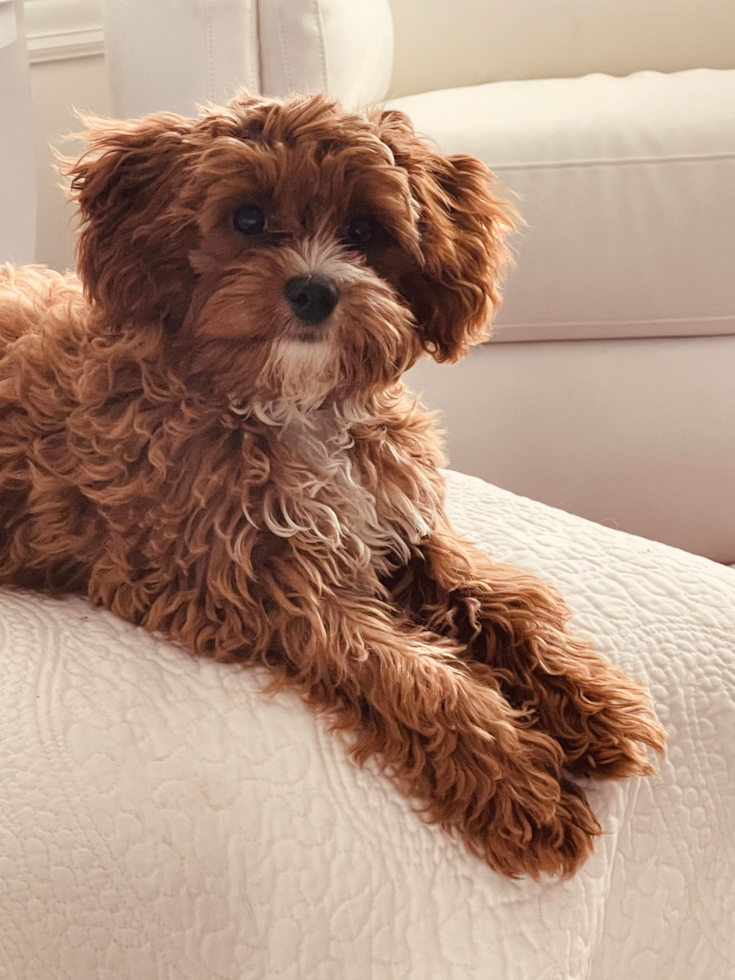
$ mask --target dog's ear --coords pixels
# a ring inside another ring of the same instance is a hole
[[[81,228],[77,249],[77,268],[91,302],[103,306],[106,320],[116,325],[131,321],[172,325],[184,315],[188,298],[188,281],[193,276],[187,260],[188,247],[196,243],[194,218],[176,210],[177,195],[185,179],[187,158],[191,151],[186,142],[195,121],[171,114],[162,113],[127,122],[85,118],[87,150],[75,163],[67,161],[62,171],[71,178],[70,194],[80,211]]]
[[[424,348],[438,361],[454,361],[466,354],[468,347],[489,337],[492,316],[500,304],[499,287],[511,258],[505,237],[515,228],[518,215],[512,205],[493,193],[493,176],[482,161],[467,155],[446,156],[433,149],[416,135],[409,118],[400,112],[390,109],[379,116],[379,135],[392,151],[396,164],[407,171],[413,196],[419,211],[421,268],[406,277],[402,289],[411,305],[418,324]]]

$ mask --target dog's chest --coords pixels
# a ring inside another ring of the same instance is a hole
[[[418,543],[429,531],[428,525],[416,505],[388,481],[381,481],[369,489],[357,461],[353,440],[348,429],[337,425],[326,415],[304,424],[294,423],[283,430],[280,439],[283,450],[284,486],[274,485],[264,517],[270,531],[280,536],[297,536],[306,547],[312,546],[338,553],[357,567],[371,567],[380,573],[388,570],[397,560],[407,561],[410,556],[410,545]]]

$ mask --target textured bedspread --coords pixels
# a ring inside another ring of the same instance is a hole
[[[436,828],[424,826],[386,779],[352,765],[339,741],[289,692],[263,697],[264,673],[194,660],[181,650],[75,598],[57,600],[0,590],[0,978],[18,980],[583,980],[731,980],[735,975],[735,572],[681,552],[594,525],[456,474],[449,474],[450,506],[455,524],[500,557],[538,573],[559,587],[574,610],[577,629],[595,636],[600,650],[650,687],[671,740],[656,779],[589,786],[590,798],[606,831],[593,858],[572,881],[511,881],[497,875]]]

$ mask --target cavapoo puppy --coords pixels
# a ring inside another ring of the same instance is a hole
[[[443,156],[416,136],[406,116],[396,111],[345,112],[324,96],[268,100],[242,94],[226,108],[206,107],[195,120],[164,113],[129,122],[91,121],[87,150],[68,172],[81,216],[77,279],[35,267],[0,270],[0,583],[53,592],[79,592],[131,622],[163,632],[204,657],[268,666],[277,685],[289,685],[343,734],[357,763],[373,757],[426,819],[461,837],[469,850],[506,875],[571,874],[583,863],[601,829],[582,791],[567,775],[618,778],[653,772],[641,742],[661,751],[665,738],[640,689],[567,629],[568,610],[556,593],[531,575],[495,562],[452,530],[445,514],[441,447],[430,415],[418,409],[399,379],[424,351],[439,361],[454,361],[486,336],[508,254],[504,240],[514,214],[493,192],[489,170],[472,156]]]

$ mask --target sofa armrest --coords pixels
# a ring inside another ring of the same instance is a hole
[[[325,92],[339,99],[346,106],[358,106],[381,100],[387,95],[391,75],[393,55],[393,25],[388,0],[275,0],[260,0],[258,15],[262,93],[269,96],[285,96],[292,92]]]
[[[388,0],[225,0],[219,3],[192,3],[187,0],[103,0],[106,53],[112,109],[117,116],[132,117],[163,109],[193,116],[202,102],[227,103],[241,87],[268,96],[284,96],[292,92],[325,92],[341,100],[345,106],[359,106],[385,98],[391,74],[393,50],[393,26]]]
[[[186,0],[128,0],[102,0],[106,56],[112,112],[119,117],[134,117],[161,110],[196,116],[198,105],[206,101],[227,102],[241,86],[257,92],[260,86],[257,16],[257,0],[227,0],[221,3],[192,3]]]

